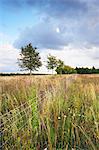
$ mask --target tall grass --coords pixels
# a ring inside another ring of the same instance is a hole
[[[1,132],[0,130],[1,138],[1,145],[4,149],[8,149],[8,150],[12,149],[35,150],[42,150],[46,148],[50,150],[64,150],[62,149],[69,150],[73,149],[76,150],[99,150],[99,76],[89,76],[91,75],[81,76],[72,75],[68,76],[64,75],[62,76],[50,76],[46,77],[42,76],[28,77],[29,76],[23,77],[2,77],[0,80],[0,95],[1,103],[0,107],[1,115]]]

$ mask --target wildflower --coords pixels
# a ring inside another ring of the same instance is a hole
[[[73,115],[75,118],[75,113]]]
[[[66,118],[66,115],[64,115],[64,118]]]
[[[58,117],[58,121],[59,120],[62,118]]]

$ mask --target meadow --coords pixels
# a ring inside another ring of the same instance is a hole
[[[7,150],[52,150],[99,150],[99,75],[74,75],[53,75],[41,76],[20,76],[0,77],[0,138],[0,149]]]

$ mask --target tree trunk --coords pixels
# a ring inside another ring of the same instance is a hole
[[[30,70],[30,77],[32,74],[32,70]]]
[[[52,70],[52,76],[53,74],[53,68]]]

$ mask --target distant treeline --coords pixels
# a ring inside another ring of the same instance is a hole
[[[57,74],[77,74],[75,73],[80,74],[99,74],[99,69],[94,68],[96,67],[89,68],[85,67],[87,68],[81,67],[79,67],[73,68],[69,66],[64,66],[66,67],[60,67],[56,69]],[[0,76],[22,76],[31,75],[29,73],[0,73]],[[51,75],[49,74],[31,74],[34,75]]]
[[[82,68],[84,67],[80,68],[76,67],[75,70],[76,70],[78,74],[99,74],[99,69],[94,68],[96,67],[89,68],[85,67],[87,68]]]
[[[57,75],[58,74],[77,74],[75,73],[80,74],[99,74],[99,69],[94,68],[96,67],[89,68],[85,67],[87,68],[80,67],[82,68],[75,67],[77,68],[73,68],[69,66],[63,65],[65,66],[60,66],[56,68]]]
[[[30,75],[30,73],[0,73],[0,76],[26,76]],[[34,74],[34,73],[31,75],[50,75],[48,74]]]

